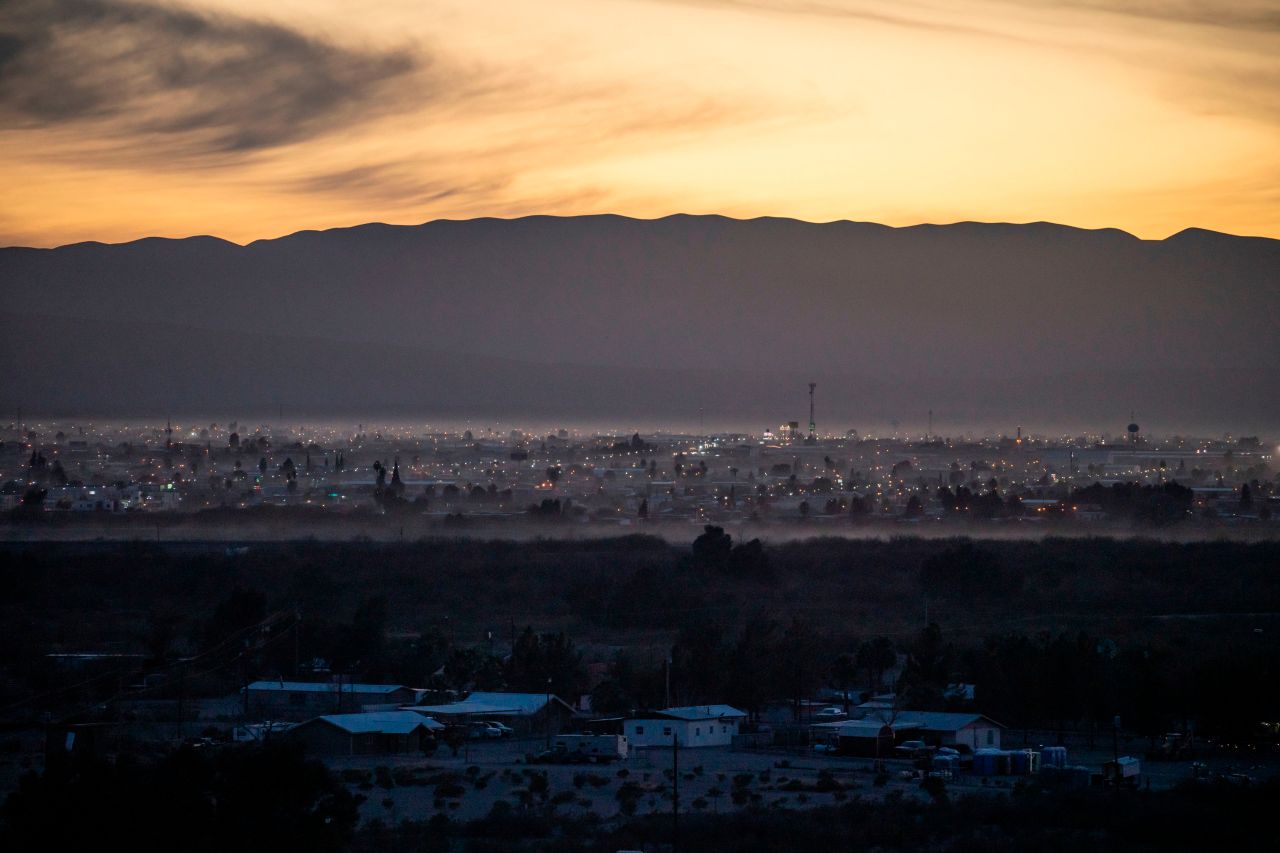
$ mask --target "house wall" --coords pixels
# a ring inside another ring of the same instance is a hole
[[[955,733],[951,744],[964,744],[975,750],[982,748],[1001,749],[1001,731],[999,727],[984,721],[978,721]]]
[[[944,746],[951,746],[964,745],[973,750],[984,748],[1001,748],[1001,729],[993,724],[983,721],[977,721],[957,731],[925,730],[925,739],[929,742]]]
[[[415,753],[421,751],[425,736],[422,729],[409,734],[373,733],[350,734],[328,723],[319,721],[294,728],[287,736],[301,743],[307,753],[318,755],[362,755]]]
[[[625,720],[623,727],[625,736],[632,747],[661,746],[671,746],[673,737],[678,736],[682,747],[692,748],[730,745],[733,737],[738,733],[738,722],[725,720],[705,720],[687,721],[658,718]]]

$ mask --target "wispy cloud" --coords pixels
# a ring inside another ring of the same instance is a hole
[[[1135,18],[1197,25],[1209,27],[1263,33],[1280,32],[1280,5],[1272,0],[1009,0],[1025,6],[1098,12]]]
[[[168,157],[236,156],[300,141],[396,106],[395,99],[382,100],[390,85],[422,70],[422,57],[403,49],[378,52],[343,47],[273,23],[150,3],[109,0],[8,0],[0,6],[0,123],[9,128],[70,128],[99,144],[99,152]],[[144,140],[150,150],[140,152],[136,146]]]

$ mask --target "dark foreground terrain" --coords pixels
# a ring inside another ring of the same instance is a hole
[[[255,748],[222,752],[216,757],[185,749],[157,761],[88,762],[29,777],[5,805],[0,841],[8,850],[107,848],[118,849],[377,851],[554,851],[679,850],[724,853],[830,850],[966,853],[970,851],[1130,851],[1275,850],[1280,834],[1269,813],[1280,790],[1275,781],[1251,786],[1189,783],[1159,792],[1099,790],[1051,792],[1029,784],[1006,793],[956,796],[940,783],[876,798],[853,793],[838,804],[799,812],[780,804],[711,815],[702,801],[676,819],[670,813],[636,818],[558,817],[558,797],[536,796],[522,806],[502,801],[482,820],[458,821],[442,813],[428,820],[374,821],[357,827],[358,800],[322,765],[284,748]]]
[[[0,828],[3,849],[59,848],[126,837],[134,850],[175,843],[183,849],[670,850],[673,829],[662,768],[597,783],[523,768],[519,760],[434,756],[436,804],[411,808],[420,780],[397,781],[388,769],[327,766],[290,751],[224,743],[240,716],[239,688],[250,679],[299,678],[411,685],[443,698],[478,690],[553,691],[606,716],[655,706],[728,702],[783,731],[804,731],[807,714],[845,693],[896,692],[903,708],[975,711],[1005,724],[1008,744],[1070,743],[1074,755],[1109,750],[1112,738],[1142,756],[1169,732],[1192,732],[1213,772],[1199,774],[1188,758],[1148,790],[1048,792],[1028,781],[991,788],[892,777],[890,784],[799,749],[810,775],[775,778],[754,797],[731,787],[746,769],[790,767],[768,753],[725,752],[719,759],[728,783],[694,773],[680,818],[680,850],[1049,850],[1272,849],[1277,830],[1266,821],[1280,710],[1280,542],[1176,543],[1137,539],[972,540],[968,539],[805,540],[766,546],[710,528],[687,545],[644,536],[579,541],[438,539],[399,543],[21,543],[0,553],[0,778],[8,798]],[[43,743],[61,725],[103,731],[98,750],[69,759],[46,760]],[[478,794],[455,802],[439,786]]]

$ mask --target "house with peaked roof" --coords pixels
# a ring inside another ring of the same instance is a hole
[[[462,724],[473,721],[497,720],[513,728],[518,735],[545,734],[548,730],[554,735],[568,728],[575,715],[574,708],[554,694],[475,691],[460,701],[439,705],[412,705],[405,708],[448,724]]]
[[[975,751],[980,748],[1000,749],[1003,724],[981,714],[969,712],[940,712],[900,711],[895,720],[917,724],[921,739],[934,746],[966,746]]]
[[[681,747],[729,746],[746,717],[746,713],[729,705],[715,704],[712,705],[676,707],[655,711],[638,712],[634,717],[623,721],[623,733],[632,747],[670,747],[677,737]]]
[[[284,737],[302,743],[305,750],[314,754],[338,755],[401,754],[433,751],[435,744],[434,733],[445,728],[442,724],[411,711],[378,711],[320,716],[292,728]]]

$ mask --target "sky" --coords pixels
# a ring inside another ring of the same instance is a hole
[[[211,234],[238,242],[366,222],[416,223],[441,218],[612,213],[649,218],[678,212],[883,222],[1051,221],[1088,228],[1115,227],[1155,240],[1189,227],[1280,238],[1280,0],[461,0],[190,0],[0,0],[0,245],[52,246],[78,241]]]

